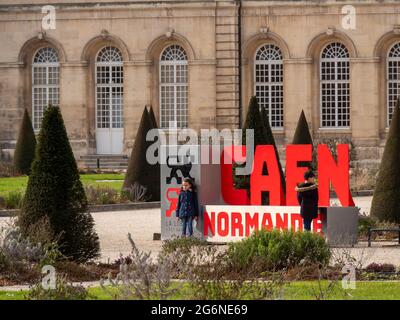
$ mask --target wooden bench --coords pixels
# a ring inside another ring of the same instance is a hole
[[[395,228],[394,227],[390,228],[369,228],[368,231],[368,247],[371,247],[371,243],[372,239],[371,239],[373,231],[374,232],[397,232],[399,233],[399,237],[398,242],[400,245],[400,224],[399,227]]]

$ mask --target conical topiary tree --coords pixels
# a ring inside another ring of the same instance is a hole
[[[253,129],[254,139],[254,152],[257,145],[264,144],[265,137],[263,123],[261,117],[257,100],[254,95],[250,100],[248,108],[244,125],[242,129],[242,144],[245,145],[247,144],[246,137],[246,129]],[[241,166],[239,165],[233,164],[233,177],[234,187],[238,189],[246,189],[249,197],[250,197],[250,175],[242,176],[235,175],[236,167]]]
[[[160,165],[159,160],[157,163],[152,165],[152,168],[148,174],[153,176],[149,179],[156,185],[153,186],[153,190],[154,196],[152,197],[154,201],[159,201],[160,199],[160,183],[161,179],[160,174],[161,174],[160,169]],[[152,129],[158,129],[158,126],[154,111],[151,105],[150,108],[148,112],[152,125]],[[159,157],[159,153],[157,150],[155,156]],[[158,145],[159,147],[160,145],[160,140],[157,141]]]
[[[35,153],[35,158],[32,164],[32,168],[18,221],[21,231],[25,236],[30,237],[30,232],[45,219],[51,228],[50,232],[53,236],[53,241],[57,241],[59,249],[63,255],[75,261],[85,262],[99,256],[99,239],[94,230],[94,222],[92,217],[88,212],[88,204],[85,192],[79,177],[78,170],[68,138],[60,110],[57,106],[48,106],[45,111]]]
[[[250,100],[248,111],[246,117],[245,123],[243,129],[243,135],[242,140],[244,145],[246,143],[245,134],[247,129],[254,129],[254,152],[257,145],[266,145],[270,144],[274,146],[276,156],[278,160],[279,169],[281,174],[282,184],[283,191],[285,188],[285,182],[282,168],[279,159],[279,154],[278,154],[274,138],[267,117],[266,113],[264,109],[260,112],[260,108],[255,95]],[[234,176],[234,182],[235,188],[242,189],[246,189],[250,197],[250,176]],[[269,204],[269,197],[267,193],[262,196],[262,204]],[[235,164],[232,169],[235,170],[236,166]]]
[[[302,110],[299,118],[293,139],[292,144],[311,144],[313,147],[313,142],[309,129],[308,123],[305,116],[304,111]],[[316,168],[316,158],[314,152],[313,153],[313,157],[311,162],[309,161],[301,161],[299,162],[299,166],[311,168],[315,170]]]
[[[149,112],[149,115],[152,125],[153,128],[158,128],[157,120],[156,119],[153,108],[152,107],[151,105],[150,108],[148,112]]]
[[[30,173],[31,165],[35,155],[36,140],[34,132],[30,118],[26,109],[25,108],[22,122],[20,128],[15,150],[13,162],[14,167],[16,172],[23,174],[29,175]]]
[[[270,124],[268,114],[264,107],[263,109],[262,107],[261,113],[261,117],[262,119],[266,137],[265,142],[264,144],[268,145],[269,144],[274,146],[274,147],[276,158],[278,162],[279,170],[281,178],[281,182],[284,195],[286,194],[286,184],[285,177],[280,160],[279,154],[277,149],[275,141]],[[269,200],[268,196],[265,198],[266,204],[269,204]]]
[[[130,157],[127,170],[122,189],[124,190],[132,188],[140,188],[144,191],[146,189],[143,199],[150,201],[158,201],[160,198],[160,182],[159,167],[158,170],[158,174],[154,172],[154,166],[147,161],[146,156],[147,148],[155,142],[151,141],[146,141],[146,135],[149,130],[153,129],[153,125],[146,107],[145,107],[143,112]],[[137,189],[134,193],[138,193]]]
[[[254,129],[254,143],[255,147],[258,145],[262,145],[266,143],[265,138],[266,140],[264,125],[263,121],[261,116],[260,109],[256,96],[252,96],[250,100],[248,109],[245,121],[243,128],[243,132],[242,137],[243,144],[246,144],[246,129]]]
[[[382,221],[400,223],[400,141],[400,101],[398,98],[397,104],[394,110],[383,154],[373,195],[370,214]]]

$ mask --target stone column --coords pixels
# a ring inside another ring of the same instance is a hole
[[[89,130],[90,121],[93,121],[94,119],[89,118],[87,99],[89,91],[87,77],[87,63],[79,62],[60,63],[60,108],[68,135],[70,143],[74,153],[75,158],[78,159],[83,155],[90,153],[89,140]]]

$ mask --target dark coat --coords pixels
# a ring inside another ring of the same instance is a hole
[[[300,213],[302,218],[315,219],[318,215],[318,189],[316,184],[306,182],[299,185],[297,192],[297,197],[299,204],[301,207]]]
[[[178,202],[176,210],[176,216],[180,218],[187,217],[191,216],[194,217],[199,215],[198,201],[197,192],[190,191],[190,190],[187,191],[181,190],[179,194]]]

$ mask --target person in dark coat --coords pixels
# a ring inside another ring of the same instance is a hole
[[[178,202],[176,210],[176,215],[178,219],[182,221],[182,237],[186,237],[186,231],[188,231],[188,235],[191,236],[193,235],[193,220],[197,220],[199,213],[197,192],[193,181],[189,178],[184,178],[182,184],[181,190],[179,194]]]
[[[312,170],[308,170],[304,175],[305,182],[296,187],[295,189],[297,192],[297,197],[299,204],[301,207],[300,213],[303,220],[304,231],[311,231],[312,220],[318,217],[318,187],[315,181],[315,175]]]

